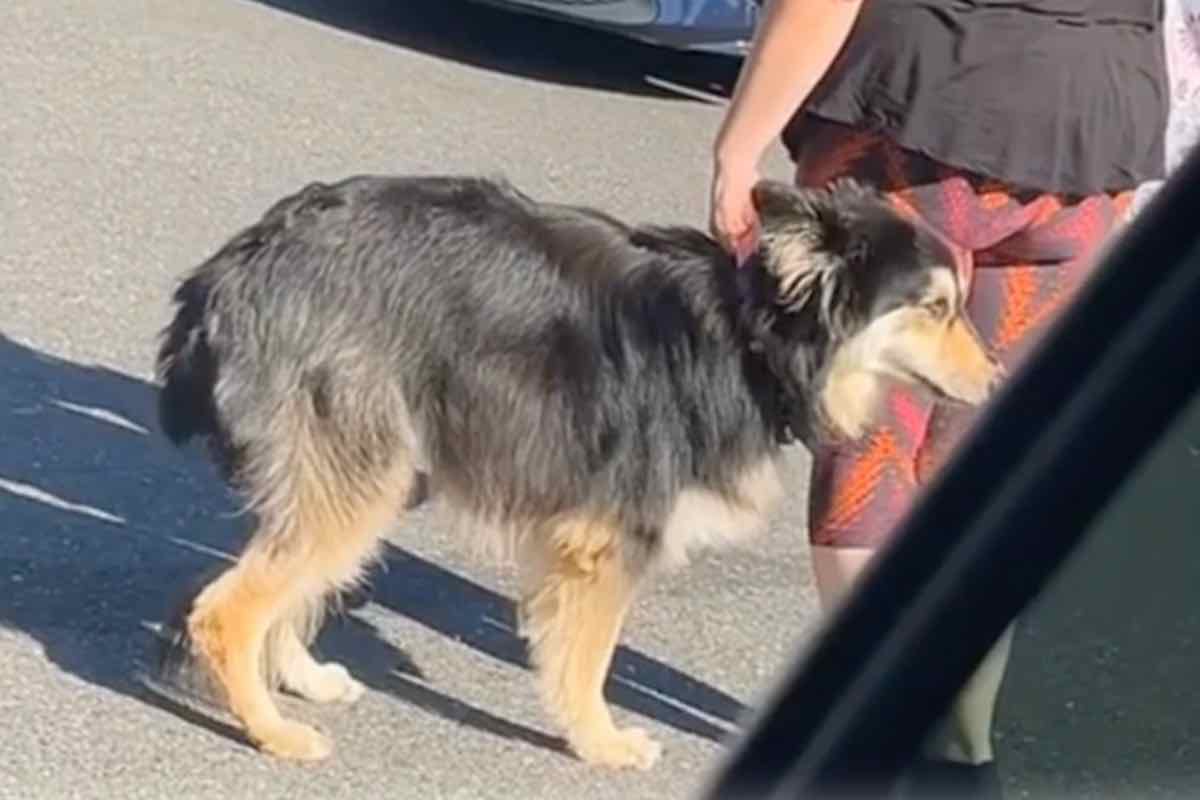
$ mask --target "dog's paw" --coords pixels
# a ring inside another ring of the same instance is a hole
[[[662,755],[662,746],[642,728],[627,728],[625,729],[614,729],[609,733],[581,740],[572,746],[576,753],[583,761],[593,765],[617,769],[629,769],[648,770],[656,764]]]
[[[316,703],[338,703],[351,704],[361,698],[365,692],[364,685],[350,675],[349,671],[340,663],[323,663],[307,672],[300,681],[296,681],[297,685],[290,688],[303,698]]]
[[[327,758],[332,752],[332,743],[330,739],[312,727],[299,722],[285,721],[269,730],[256,732],[254,738],[262,751],[283,759],[298,761],[318,761]]]

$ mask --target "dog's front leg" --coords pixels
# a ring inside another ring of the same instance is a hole
[[[638,580],[629,572],[618,549],[620,531],[607,523],[583,520],[557,524],[535,543],[541,551],[530,558],[538,566],[527,573],[521,605],[521,631],[529,638],[532,659],[547,708],[565,728],[571,749],[586,762],[607,767],[648,769],[659,759],[662,747],[640,728],[617,729],[602,692],[626,612],[633,599]]]

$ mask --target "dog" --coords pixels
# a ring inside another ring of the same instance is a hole
[[[545,706],[583,762],[614,768],[650,768],[662,749],[642,728],[617,728],[604,698],[604,684],[626,614],[649,575],[685,564],[689,552],[741,542],[763,527],[785,491],[777,467],[786,444],[862,435],[888,382],[917,386],[959,403],[980,404],[990,395],[1000,369],[963,313],[965,291],[950,251],[933,233],[897,213],[877,191],[847,180],[810,190],[764,179],[751,194],[762,224],[757,253],[740,268],[709,234],[687,227],[629,225],[595,208],[537,201],[499,177],[356,175],[335,183],[313,183],[282,199],[182,279],[173,295],[174,317],[161,334],[157,366],[160,427],[177,445],[199,436],[256,525],[237,562],[186,601],[164,663],[202,665],[253,743],[276,757],[311,761],[329,756],[333,743],[313,727],[282,716],[271,696],[280,687],[315,702],[354,701],[365,689],[340,663],[319,663],[308,650],[331,597],[356,585],[387,527],[426,490],[473,524],[479,539],[516,564],[520,577],[518,615]]]

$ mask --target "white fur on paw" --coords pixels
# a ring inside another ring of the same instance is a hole
[[[353,677],[343,665],[333,662],[321,664],[305,676],[298,686],[291,687],[302,697],[316,703],[353,703],[363,696],[365,689],[364,685]]]

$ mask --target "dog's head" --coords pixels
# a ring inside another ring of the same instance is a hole
[[[950,249],[926,227],[905,218],[878,192],[844,179],[821,189],[798,189],[775,181],[760,181],[751,195],[760,218],[759,258],[768,290],[771,359],[777,372],[807,395],[819,419],[837,434],[857,439],[872,422],[887,380],[923,388],[940,397],[976,406],[989,396],[1001,372],[964,313],[965,290]]]

